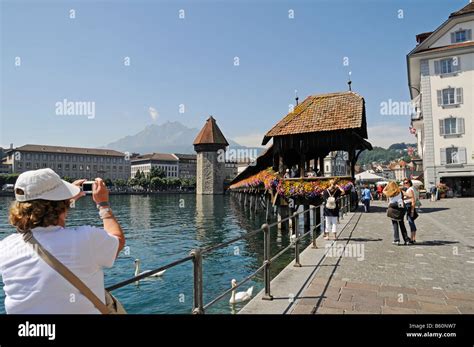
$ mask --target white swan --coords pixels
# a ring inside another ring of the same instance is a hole
[[[135,277],[137,276],[151,272],[151,270],[146,270],[142,272],[140,272],[140,261],[141,260],[137,259],[134,261],[135,265]],[[160,277],[164,274],[166,270],[163,270],[161,271],[149,276],[150,277]]]
[[[231,297],[229,301],[230,304],[234,304],[244,302],[250,300],[252,296],[253,290],[253,286],[249,288],[244,292],[238,292],[236,293],[233,289]],[[233,278],[231,282],[232,288],[234,288],[237,286],[237,281]]]

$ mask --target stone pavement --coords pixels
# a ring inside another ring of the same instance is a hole
[[[435,202],[423,200],[420,215],[416,222],[418,228],[416,245],[398,246],[392,244],[392,232],[390,220],[385,215],[386,203],[374,202],[371,213],[355,213],[334,244],[318,238],[318,246],[326,248],[326,255],[317,272],[295,300],[290,312],[294,314],[327,313],[341,314],[356,313],[474,313],[474,198],[461,198],[459,199],[446,199]]]

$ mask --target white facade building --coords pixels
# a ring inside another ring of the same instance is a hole
[[[7,156],[3,159],[3,164],[10,165],[12,173],[20,173],[31,170],[35,170],[45,168],[50,168],[62,177],[67,177],[75,179],[94,179],[97,177],[114,180],[119,179],[127,180],[130,176],[130,161],[127,154],[115,150],[105,149],[71,147],[28,144],[15,148],[11,147],[7,152]]]
[[[448,19],[434,31],[417,35],[418,45],[407,55],[408,77],[411,96],[417,109],[416,113],[412,118],[412,126],[416,133],[419,154],[423,160],[424,180],[427,188],[440,182],[446,183],[453,191],[456,196],[474,196],[474,54],[474,43],[472,36],[474,29],[474,3],[470,3],[460,10],[451,14]]]
[[[131,177],[135,177],[136,174],[139,170],[141,174],[149,175],[152,167],[154,167],[163,170],[166,175],[166,178],[179,178],[179,165],[178,167],[179,160],[176,156],[172,154],[160,153],[152,153],[136,156],[131,159]]]
[[[350,165],[348,165],[348,153],[344,151],[333,151],[328,154],[324,159],[324,177],[339,176],[350,176]]]

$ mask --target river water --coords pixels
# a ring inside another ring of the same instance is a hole
[[[128,249],[120,254],[113,267],[105,270],[106,287],[134,276],[134,259],[140,259],[142,271],[157,268],[177,259],[187,256],[193,248],[210,246],[224,242],[258,228],[265,222],[263,212],[255,214],[245,210],[233,196],[196,196],[192,194],[164,194],[160,195],[115,195],[110,197],[111,205],[125,232]],[[144,314],[185,314],[191,312],[193,299],[193,278],[192,263],[188,262],[167,270],[163,277],[141,281],[138,285],[132,284],[114,291],[114,295],[121,301],[129,313]],[[255,271],[262,264],[263,254],[263,233],[205,255],[203,263],[204,304],[208,302],[230,287],[233,277],[238,281]],[[76,208],[70,210],[67,221],[68,226],[85,225],[100,225],[100,219],[89,195],[76,203]],[[0,240],[15,231],[8,223],[8,207],[13,199],[8,197],[0,197]],[[280,233],[275,229],[271,229],[272,254],[277,253],[279,249],[288,245],[289,238],[287,233]],[[241,309],[242,305],[230,307],[228,296],[211,307],[206,313],[234,313]],[[272,278],[291,261],[294,252],[290,250],[272,264]],[[237,290],[244,290],[250,286],[254,286],[254,296],[263,286],[262,275]],[[0,313],[4,313],[4,292],[0,290]]]

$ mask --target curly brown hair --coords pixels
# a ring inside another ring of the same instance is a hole
[[[9,211],[9,220],[10,224],[17,228],[18,232],[25,232],[37,227],[41,227],[54,226],[58,225],[60,215],[69,209],[70,205],[70,199],[66,200],[56,201],[39,200],[35,200],[23,202],[15,201],[12,204]]]

